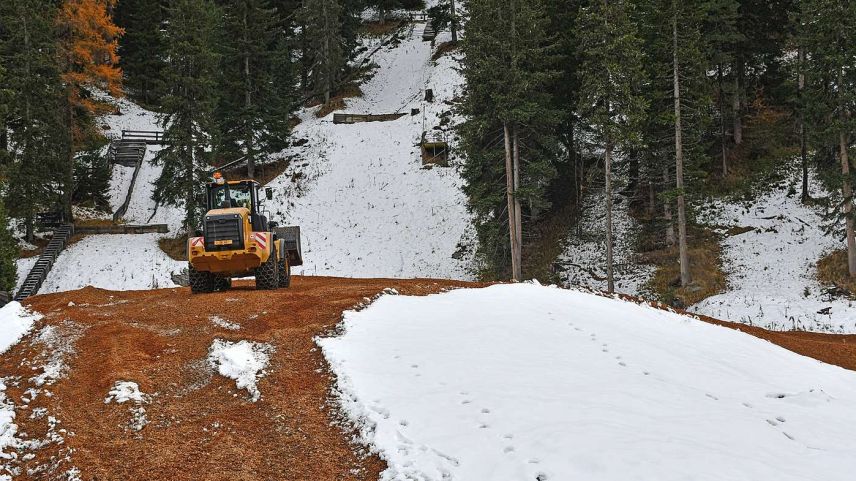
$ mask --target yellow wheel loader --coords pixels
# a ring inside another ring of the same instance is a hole
[[[187,247],[190,288],[193,293],[204,293],[227,290],[231,287],[231,278],[255,276],[257,289],[275,289],[281,287],[289,287],[291,278],[290,267],[302,265],[299,226],[278,227],[275,222],[270,222],[262,210],[259,183],[253,180],[225,181],[219,173],[214,173],[214,182],[207,184],[207,212],[204,217],[202,236],[189,237]],[[272,200],[272,190],[265,189],[267,199]]]

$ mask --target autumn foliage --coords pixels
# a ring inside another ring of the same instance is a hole
[[[62,71],[62,79],[66,85],[71,106],[77,109],[81,108],[90,113],[98,113],[103,105],[86,94],[92,89],[99,89],[107,92],[115,97],[121,95],[122,72],[118,65],[118,40],[124,31],[113,23],[111,12],[118,0],[65,0],[60,9],[57,20],[59,35],[58,55]]]

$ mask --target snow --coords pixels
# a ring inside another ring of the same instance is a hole
[[[430,44],[421,40],[420,29],[407,29],[405,37],[399,44],[384,47],[371,60],[378,65],[373,77],[362,85],[363,97],[347,99],[345,113],[381,113],[404,112],[408,114],[396,121],[333,125],[331,114],[321,119],[315,117],[316,108],[299,111],[301,122],[294,130],[293,139],[308,139],[305,145],[288,149],[280,155],[294,158],[289,170],[268,184],[276,191],[275,200],[267,206],[285,224],[300,225],[305,265],[295,270],[298,274],[364,277],[435,277],[471,279],[468,259],[453,259],[460,242],[469,240],[470,217],[466,210],[461,177],[454,168],[423,169],[418,144],[423,128],[430,129],[440,123],[439,114],[452,109],[446,103],[460,93],[463,81],[453,57],[445,56],[432,63]],[[435,101],[430,104],[422,101],[425,87],[434,89]],[[297,185],[292,179],[298,171],[303,177]],[[420,115],[410,116],[410,108],[420,108]]]
[[[116,381],[103,402],[108,403],[113,402],[121,404],[126,402],[139,403],[146,402],[147,399],[145,395],[141,392],[137,383],[132,381]]]
[[[0,350],[0,354],[4,353],[19,341],[32,327],[34,323],[42,317],[40,314],[30,312],[15,300],[0,308]],[[5,397],[6,386],[3,378],[0,378],[0,459],[9,459],[15,454],[5,452],[10,448],[14,449],[17,442],[16,438],[17,426],[14,422],[15,417],[14,404]],[[5,478],[1,474],[0,479]]]
[[[856,303],[844,298],[830,298],[816,278],[816,264],[824,254],[834,249],[843,248],[844,243],[823,232],[823,211],[819,208],[803,205],[799,195],[798,172],[789,181],[750,201],[721,200],[710,203],[700,220],[719,227],[723,233],[728,227],[751,227],[752,231],[728,237],[723,241],[724,266],[728,275],[728,291],[706,299],[690,308],[695,312],[718,318],[777,330],[796,329],[821,332],[856,333]],[[813,175],[809,187],[814,198],[827,195]],[[789,193],[789,185],[797,185],[796,193]],[[819,313],[828,308],[828,314]]]
[[[161,147],[156,145],[149,145],[134,188],[129,206],[124,218],[126,222],[135,224],[164,223],[168,225],[171,232],[175,233],[182,227],[184,215],[183,208],[172,206],[161,206],[156,209],[151,197],[153,189],[152,185],[160,175],[163,168],[150,164]],[[162,130],[158,114],[143,108],[127,99],[108,99],[119,107],[120,115],[108,115],[101,117],[101,123],[109,128],[104,130],[106,134],[120,137],[122,130],[139,130],[158,131]],[[109,193],[111,207],[114,212],[124,202],[134,168],[115,165]]]
[[[0,354],[4,353],[21,339],[32,327],[35,321],[39,320],[42,316],[37,313],[32,313],[16,301],[12,301],[1,307],[0,308],[0,342]]]
[[[129,426],[132,430],[137,432],[143,429],[149,422],[146,416],[146,409],[141,405],[150,402],[150,397],[140,391],[139,386],[136,382],[130,381],[116,381],[104,401],[107,404],[113,402],[120,404],[128,402],[130,404],[129,411],[131,415]]]
[[[587,197],[583,204],[579,221],[572,232],[565,241],[564,250],[555,262],[563,269],[560,275],[563,285],[570,287],[581,287],[599,291],[607,291],[606,256],[606,199],[604,191],[600,190]],[[655,271],[653,266],[639,263],[635,255],[635,243],[640,227],[628,211],[629,204],[624,197],[616,196],[613,207],[613,265],[616,292],[636,296],[644,293],[644,287]]]
[[[233,322],[227,320],[219,316],[215,315],[209,316],[209,321],[216,326],[224,329],[231,330],[238,330],[241,328],[240,324]]]
[[[186,267],[186,263],[171,259],[160,248],[158,244],[159,234],[106,234],[87,237],[68,247],[59,257],[39,292],[46,293],[75,290],[89,285],[100,288],[114,290],[140,290],[160,288],[177,287],[171,277],[171,273],[177,273]]]
[[[216,368],[220,375],[235,380],[237,389],[246,389],[253,403],[260,399],[261,394],[257,386],[257,381],[264,376],[273,348],[267,344],[243,340],[236,342],[231,342],[216,338],[209,349],[208,360],[212,368]]]
[[[381,480],[600,480],[850,480],[856,467],[853,407],[856,403],[856,373],[795,354],[753,336],[681,315],[607,297],[528,284],[458,290],[426,297],[384,296],[363,311],[346,313],[341,336],[317,340],[338,379],[342,410],[360,429],[361,437],[389,464]]]
[[[21,258],[17,259],[16,263],[17,269],[17,276],[16,285],[13,291],[14,294],[20,289],[30,271],[38,260],[38,256],[31,256],[33,257]]]

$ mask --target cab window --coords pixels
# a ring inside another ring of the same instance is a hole
[[[243,207],[252,211],[252,202],[251,187],[248,185],[223,185],[212,188],[211,197],[212,204],[210,208],[230,208]]]

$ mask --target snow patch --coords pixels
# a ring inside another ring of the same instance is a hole
[[[143,429],[148,423],[146,416],[146,411],[142,404],[150,402],[150,397],[140,391],[138,384],[132,381],[116,381],[104,401],[106,404],[112,402],[119,404],[129,402],[133,405],[128,408],[131,414],[130,428],[137,432]]]
[[[563,253],[559,256],[556,262],[562,269],[560,275],[563,285],[570,287],[581,287],[601,291],[607,290],[605,221],[606,213],[606,194],[601,190],[587,197],[582,208],[581,218],[565,241]],[[614,242],[613,261],[616,292],[635,296],[642,294],[643,288],[655,271],[653,266],[640,264],[636,258],[635,244],[640,228],[628,211],[629,203],[623,196],[616,196],[613,208],[613,230]]]
[[[856,373],[804,357],[747,334],[674,313],[607,297],[528,284],[457,290],[425,297],[383,296],[367,309],[345,313],[341,336],[317,340],[338,379],[339,401],[346,416],[360,428],[362,438],[389,464],[382,481],[421,479],[476,480],[540,479],[592,481],[638,479],[676,480],[705,479],[850,480],[856,467],[853,407],[856,403]]]
[[[229,330],[238,330],[241,328],[240,324],[229,321],[220,317],[216,315],[210,315],[209,318],[210,322],[216,326],[222,328]]]
[[[266,374],[266,368],[273,350],[272,345],[243,340],[236,342],[232,342],[219,339],[215,340],[209,349],[208,360],[211,367],[216,369],[221,375],[235,380],[237,389],[246,389],[254,403],[260,399],[261,394],[257,386],[257,381]]]
[[[186,268],[186,264],[172,259],[158,247],[158,239],[163,236],[159,234],[104,234],[87,237],[69,247],[61,253],[39,293],[51,293],[78,289],[89,286],[112,290],[140,290],[177,287],[172,278],[172,274]]]
[[[17,343],[32,327],[35,322],[43,317],[41,314],[31,312],[16,301],[13,301],[0,308],[0,343],[0,354],[4,353],[11,347]]]
[[[710,297],[691,307],[691,311],[722,319],[777,330],[791,329],[838,333],[856,333],[856,303],[848,299],[831,297],[816,278],[816,264],[825,253],[837,248],[844,247],[844,243],[825,233],[822,209],[802,204],[798,191],[789,188],[799,182],[799,171],[788,182],[775,186],[773,190],[750,201],[736,201],[722,200],[711,202],[701,210],[700,220],[717,227],[724,234],[729,227],[749,227],[750,231],[728,237],[722,242],[724,266],[728,276],[728,292]],[[814,175],[810,176],[811,195],[816,198],[828,195]]]

